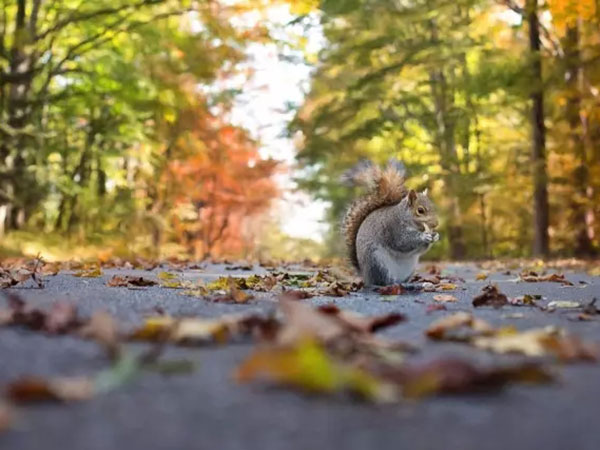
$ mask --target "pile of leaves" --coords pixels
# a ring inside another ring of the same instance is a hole
[[[151,342],[164,341],[180,345],[202,345],[212,343],[223,344],[239,338],[250,336],[267,339],[274,334],[279,327],[279,322],[269,315],[265,316],[255,313],[248,314],[236,314],[226,315],[216,318],[187,317],[177,318],[163,315],[146,318],[142,326],[133,331],[128,337],[129,340],[138,341],[147,341]]]
[[[567,280],[564,274],[553,273],[545,275],[541,275],[534,271],[525,271],[520,274],[520,280],[527,282],[553,282],[560,283],[564,286],[575,286],[571,281]]]
[[[124,276],[118,275],[114,275],[107,283],[108,286],[113,287],[126,287],[130,288],[135,287],[143,287],[154,286],[158,284],[157,282],[140,276],[130,276],[126,275]]]
[[[42,331],[49,334],[64,334],[79,330],[84,325],[84,321],[78,317],[76,307],[70,303],[60,302],[53,304],[49,311],[45,311],[31,306],[16,294],[7,295],[8,309],[0,309],[0,326],[17,326],[36,331]]]
[[[402,322],[404,317],[396,315],[366,317],[331,306],[316,308],[284,298],[279,299],[284,321],[269,341],[262,343],[236,371],[236,379],[241,382],[263,379],[309,392],[324,394],[349,392],[367,400],[382,402],[396,401],[403,397],[418,397],[443,393],[452,393],[486,389],[496,389],[512,382],[546,382],[552,379],[552,374],[539,365],[530,362],[507,366],[482,367],[463,359],[449,358],[438,359],[419,364],[406,363],[406,355],[416,350],[407,344],[378,337],[373,334],[376,330]]]
[[[273,272],[265,275],[253,275],[246,277],[220,277],[210,283],[186,284],[182,283],[172,287],[186,287],[184,295],[204,298],[211,301],[238,303],[245,303],[254,297],[250,294],[241,291],[246,291],[280,293],[286,293],[297,299],[307,299],[317,295],[337,297],[345,296],[362,288],[363,284],[355,278],[344,276],[340,274],[334,274],[328,270],[320,270],[314,273]]]
[[[30,280],[34,283],[36,287],[40,288],[44,287],[42,270],[45,264],[42,258],[38,257],[31,261],[29,261],[24,264],[14,268],[7,268],[0,266],[0,288],[11,288],[23,284],[29,280]]]
[[[424,292],[436,292],[453,290],[457,289],[459,283],[464,283],[465,279],[452,275],[443,273],[443,271],[438,266],[433,265],[428,267],[428,273],[424,275],[416,274],[411,278],[410,283],[420,283]]]
[[[438,341],[450,341],[466,343],[480,349],[502,354],[514,353],[532,357],[543,357],[548,356],[555,357],[564,362],[597,361],[600,356],[600,350],[597,345],[586,342],[575,336],[570,335],[564,330],[554,327],[537,328],[521,331],[511,327],[495,329],[489,323],[466,312],[460,312],[440,319],[431,324],[425,332],[429,338]]]

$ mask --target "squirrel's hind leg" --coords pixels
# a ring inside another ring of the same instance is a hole
[[[395,283],[394,278],[382,259],[378,258],[376,252],[373,252],[366,257],[364,261],[361,261],[361,272],[365,285],[370,286],[387,286]]]

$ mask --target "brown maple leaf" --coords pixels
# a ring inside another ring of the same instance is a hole
[[[496,308],[499,308],[509,303],[507,296],[499,291],[497,285],[493,284],[488,284],[482,288],[482,293],[475,297],[472,302],[473,306],[477,307],[484,306],[492,306]]]

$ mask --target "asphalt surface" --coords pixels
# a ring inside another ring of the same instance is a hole
[[[291,449],[503,449],[600,449],[600,364],[579,364],[555,367],[561,377],[558,384],[538,386],[512,386],[496,394],[444,396],[383,406],[363,403],[347,398],[310,396],[261,384],[237,385],[231,378],[232,370],[250,353],[251,342],[196,348],[169,347],[164,358],[186,358],[197,363],[195,372],[170,376],[151,372],[116,390],[79,404],[47,404],[21,407],[14,428],[0,435],[0,450],[76,449],[97,450],[116,449],[210,449],[214,450],[245,449],[268,450]],[[126,327],[141,323],[144,317],[155,313],[157,306],[172,315],[219,316],[226,313],[276,308],[276,303],[270,298],[256,299],[245,305],[213,303],[181,295],[181,291],[152,287],[141,290],[106,287],[106,280],[115,273],[139,274],[151,278],[152,272],[107,270],[102,278],[77,278],[63,273],[49,278],[46,289],[13,289],[32,303],[45,307],[56,301],[67,300],[75,302],[84,316],[103,308],[116,316]],[[474,311],[470,301],[488,281],[474,281],[479,268],[468,266],[447,266],[447,270],[466,279],[453,294],[460,300],[447,306],[448,310],[426,314],[426,306],[432,303],[433,292],[399,296],[392,299],[369,293],[357,293],[341,298],[314,298],[307,301],[315,304],[333,302],[339,306],[370,315],[396,311],[406,314],[409,320],[382,333],[416,344],[423,349],[415,358],[426,360],[442,355],[459,355],[483,363],[511,358],[482,352],[459,344],[428,342],[422,333],[429,323],[454,311]],[[25,375],[55,376],[93,375],[110,364],[96,344],[70,336],[55,337],[16,328],[0,328],[0,386]],[[600,317],[584,322],[572,320],[574,312],[560,309],[552,313],[536,309],[510,306],[500,309],[480,308],[474,313],[495,325],[513,325],[520,329],[554,324],[565,328],[582,337],[600,342]],[[587,302],[600,295],[600,278],[578,273],[565,273],[576,287],[563,287],[557,283],[516,283],[513,275],[490,274],[506,295],[542,294],[542,305],[555,299]],[[185,272],[186,279],[209,278],[222,274],[249,275],[249,271],[229,272],[221,266],[211,266],[203,271]],[[514,313],[524,314],[521,318],[512,317]]]

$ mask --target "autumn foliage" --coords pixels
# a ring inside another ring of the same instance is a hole
[[[269,207],[271,200],[277,196],[277,190],[272,178],[277,162],[261,159],[256,145],[242,129],[224,123],[204,110],[198,113],[191,112],[189,118],[194,124],[189,134],[178,139],[173,148],[173,154],[161,175],[160,184],[166,198],[172,199],[174,210],[172,216],[173,229],[177,240],[185,245],[196,257],[218,256],[228,254],[247,254],[254,240],[249,234],[249,220]]]
[[[269,3],[233,5],[228,2],[193,2],[176,0],[131,2],[123,0],[87,2],[73,12],[69,1],[45,2],[3,2],[0,36],[0,235],[43,230],[77,245],[93,242],[112,252],[161,254],[165,246],[175,244],[177,252],[199,257],[238,255],[252,251],[251,221],[266,210],[278,193],[272,177],[277,164],[260,156],[258,143],[240,126],[231,123],[230,114],[236,97],[235,86],[253,75],[244,65],[247,45],[270,40],[267,30],[261,23],[233,26],[247,10],[259,11]]]

